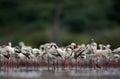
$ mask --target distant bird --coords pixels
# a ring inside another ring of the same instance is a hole
[[[113,53],[117,53],[120,54],[120,47],[119,47],[115,49],[114,48]]]
[[[0,52],[5,58],[9,59],[10,57],[11,56],[15,54],[14,49],[12,46],[11,42],[9,42],[8,45],[4,45],[1,47],[0,48]]]
[[[57,50],[60,55],[62,58],[63,59],[73,59],[75,54],[74,47],[71,47],[69,44],[68,46],[59,48]],[[75,44],[71,44],[74,46],[75,46]]]
[[[7,53],[8,52],[10,54],[15,54],[14,49],[12,46],[12,43],[10,41],[7,46],[4,47]]]
[[[32,52],[32,47],[30,46],[25,46],[24,42],[20,42],[19,45],[21,48],[21,53],[27,57],[29,60],[31,56],[30,55]]]
[[[32,54],[36,57],[40,54],[40,50],[36,48],[33,48],[32,50]]]
[[[76,43],[72,42],[70,46],[71,46],[72,49],[75,49],[76,47]]]
[[[58,59],[56,58],[60,56],[60,55],[57,50],[58,46],[54,43],[47,43],[41,46],[43,47],[40,49],[42,49],[40,55],[42,52],[42,56],[43,60],[47,61],[49,58],[49,60],[53,60]]]

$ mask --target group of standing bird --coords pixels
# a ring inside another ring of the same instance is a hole
[[[53,62],[60,60],[68,60],[72,62],[79,61],[89,61],[89,62],[94,60],[97,63],[101,61],[102,60],[107,60],[116,61],[116,63],[119,58],[120,58],[120,53],[119,55],[120,51],[118,49],[117,53],[115,50],[112,50],[111,51],[109,43],[108,45],[99,44],[99,46],[96,42],[92,41],[90,44],[84,45],[86,44],[76,45],[76,43],[71,43],[70,45],[63,47],[59,47],[56,43],[50,42],[52,43],[47,43],[42,45],[41,44],[39,48],[32,48],[31,46],[27,46],[23,43],[25,42],[20,42],[18,46],[13,47],[11,42],[8,43],[8,45],[4,45],[0,46],[0,59],[3,60],[5,59],[6,60],[12,59],[17,60],[27,60],[43,62],[48,62],[49,59],[50,62],[55,61]]]

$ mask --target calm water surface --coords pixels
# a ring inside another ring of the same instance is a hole
[[[15,68],[13,69],[1,69],[0,72],[0,79],[120,79],[120,70],[118,69],[106,69],[108,70],[100,69],[86,69],[88,68],[84,69],[67,69],[67,68],[63,70],[62,69],[58,69],[54,70],[50,69],[49,72],[47,68],[40,68],[36,69],[32,68]]]

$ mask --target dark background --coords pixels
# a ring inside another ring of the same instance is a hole
[[[47,42],[56,42],[59,46],[71,44],[69,43],[73,42],[79,44],[86,43],[84,44],[90,43],[92,38],[94,38],[96,42],[106,44],[111,44],[113,48],[117,48],[120,44],[120,0],[0,0],[0,45],[5,44],[10,41],[15,45],[16,45],[21,41],[25,42],[27,45],[31,45],[34,47],[38,47],[38,46]]]

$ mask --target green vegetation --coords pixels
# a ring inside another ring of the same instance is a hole
[[[20,41],[24,41],[25,42],[29,45],[33,45],[34,47],[38,46],[43,43],[52,41],[51,38],[51,31],[55,32],[54,30],[50,30],[54,27],[61,28],[59,29],[58,38],[58,42],[60,45],[64,45],[68,44],[73,41],[79,44],[83,43],[87,43],[90,42],[90,39],[93,38],[100,43],[104,43],[104,44],[108,43],[112,44],[113,48],[120,46],[120,19],[120,1],[118,0],[0,0],[0,44],[5,44],[9,41],[11,41],[15,44],[16,44]]]

